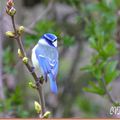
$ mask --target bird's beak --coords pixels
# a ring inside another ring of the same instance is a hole
[[[57,47],[57,41],[56,39],[53,43],[54,46]]]

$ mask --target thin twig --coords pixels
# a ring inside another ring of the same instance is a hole
[[[100,79],[102,80],[104,91],[105,89],[106,94],[108,97],[108,98],[113,105],[118,106],[118,103],[114,100],[113,95],[112,97],[108,90],[106,86],[105,79],[104,78]]]
[[[44,115],[45,111],[45,104],[44,95],[42,89],[42,85],[39,83],[38,82],[39,79],[36,74],[32,69],[31,65],[30,65],[28,61],[27,63],[25,63],[26,66],[29,71],[32,75],[37,84],[36,83],[38,92],[39,93],[40,99],[42,110],[42,117]],[[24,49],[23,42],[22,44],[21,36],[18,36],[18,35],[15,23],[14,16],[11,16],[12,23],[15,34],[15,40],[16,40],[21,51],[24,59],[25,56],[26,58],[26,53]]]

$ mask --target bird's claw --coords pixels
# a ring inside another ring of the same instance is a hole
[[[35,70],[35,67],[31,67],[31,72],[32,74]]]
[[[43,84],[44,80],[43,76],[42,75],[39,79],[41,84]]]

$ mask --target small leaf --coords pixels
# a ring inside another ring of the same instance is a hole
[[[97,85],[96,84],[96,83],[90,81],[89,83],[90,87],[87,87],[83,88],[84,91],[94,93],[101,95],[104,95],[105,93],[104,89],[103,89]]]
[[[113,80],[119,75],[119,73],[116,69],[118,62],[116,61],[111,61],[106,65],[105,72],[105,78],[106,84],[108,84]]]
[[[107,57],[108,55],[108,57],[111,56],[115,55],[116,51],[117,53],[115,42],[111,40],[111,41],[107,43],[104,47],[104,51]]]
[[[63,38],[63,42],[65,46],[69,46],[74,44],[75,40],[75,38],[71,36],[67,35],[66,34]]]
[[[104,95],[105,93],[105,91],[104,90],[100,90],[91,88],[88,88],[86,87],[82,89],[86,92],[88,92],[93,93],[101,95]]]
[[[91,65],[87,65],[79,69],[82,70],[89,72],[93,69]]]
[[[90,37],[89,40],[90,44],[92,48],[97,49],[97,45],[95,39],[96,38]]]

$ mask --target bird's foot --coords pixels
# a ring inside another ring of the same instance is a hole
[[[38,84],[43,84],[44,80],[43,76],[39,77],[36,81],[36,86],[40,85]]]
[[[41,84],[43,84],[44,80],[43,76],[42,75],[39,79]]]
[[[31,72],[32,74],[35,70],[35,67],[31,67]]]

